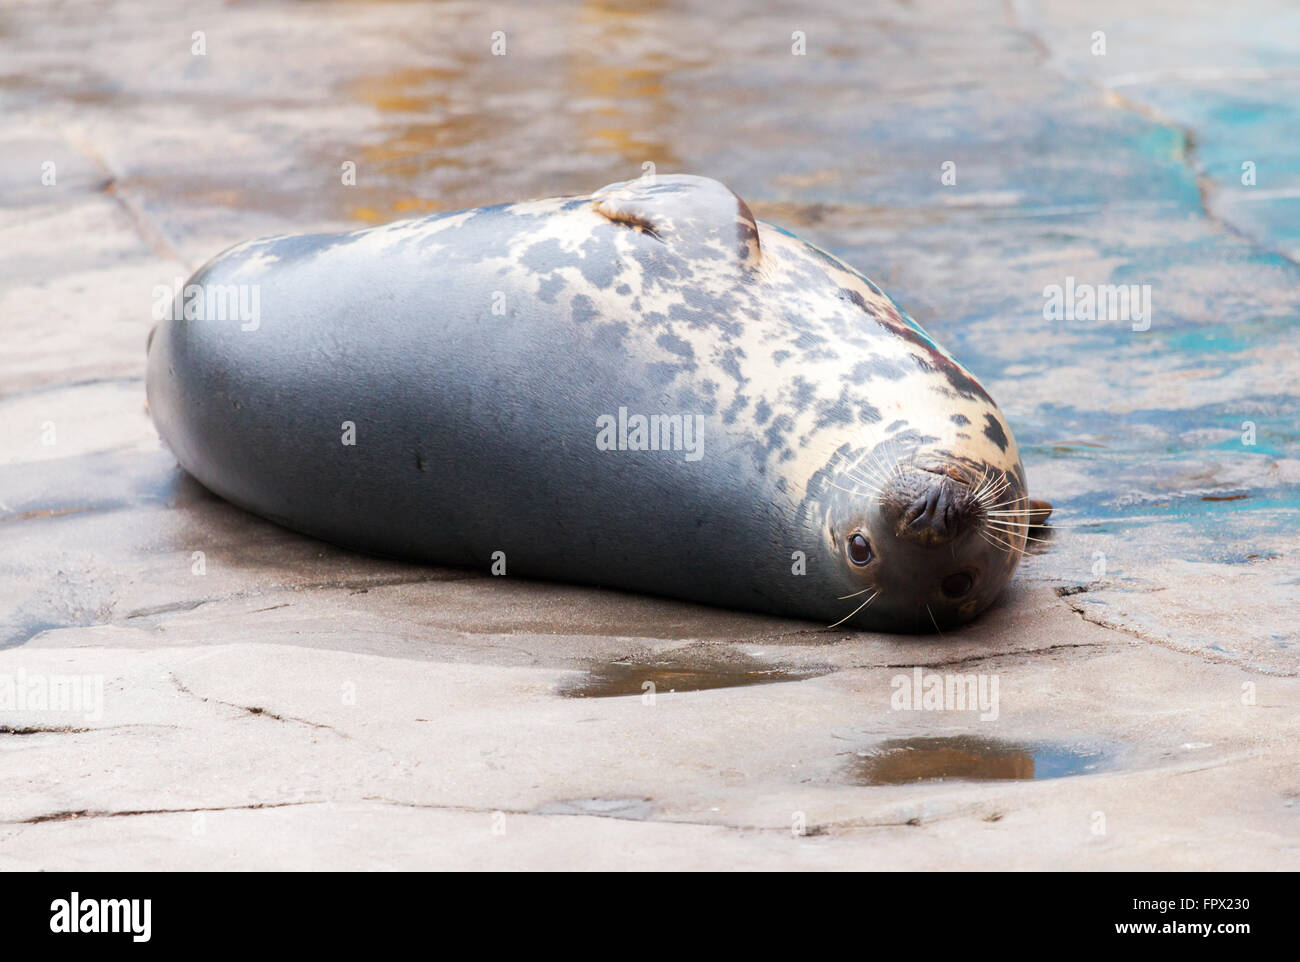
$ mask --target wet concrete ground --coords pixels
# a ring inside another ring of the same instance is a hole
[[[71,676],[102,680],[102,713],[0,708],[0,867],[374,867],[1295,868],[1300,861],[1297,645],[1300,365],[1300,151],[1296,139],[1300,13],[1287,5],[991,3],[824,4],[818,12],[756,14],[740,3],[615,5],[353,3],[7,5],[0,33],[0,678]],[[1015,428],[1033,492],[1057,505],[1050,534],[1032,548],[1006,598],[975,625],[939,639],[856,634],[647,598],[376,561],[294,535],[216,500],[176,468],[144,411],[143,360],[154,292],[228,245],[258,234],[338,228],[527,197],[582,192],[639,174],[644,162],[724,180],[757,212],[864,269],[985,382]],[[914,667],[998,681],[998,712],[899,710],[895,695]],[[1149,284],[1150,321],[1045,318],[1045,288],[1067,285]],[[806,33],[807,55],[791,55],[792,31]],[[495,30],[506,32],[507,55],[490,54]],[[357,186],[339,182],[346,161],[357,164]]]

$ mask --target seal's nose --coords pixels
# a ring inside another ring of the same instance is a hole
[[[939,478],[932,483],[904,509],[900,520],[899,534],[929,544],[945,543],[961,531],[969,515],[965,490],[946,478]]]

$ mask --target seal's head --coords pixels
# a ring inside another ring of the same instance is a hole
[[[924,632],[956,627],[973,619],[996,599],[1011,577],[1024,550],[1031,525],[1043,522],[1050,507],[1028,499],[1018,459],[1011,467],[955,456],[947,450],[886,442],[841,460],[832,477],[826,518],[832,561],[839,576],[833,580],[848,590],[836,598],[844,608],[841,624],[904,632]]]

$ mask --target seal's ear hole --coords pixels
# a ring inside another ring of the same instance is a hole
[[[868,564],[872,558],[872,553],[870,545],[866,538],[860,533],[854,533],[848,541],[848,552],[850,559],[855,565],[862,566]]]
[[[663,240],[655,226],[650,220],[631,211],[608,212],[601,210],[610,221],[644,232],[657,240]]]

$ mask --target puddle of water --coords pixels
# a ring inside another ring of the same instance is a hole
[[[648,658],[643,661],[629,660],[595,665],[584,675],[558,688],[559,695],[575,698],[612,697],[644,694],[648,689],[658,694],[696,691],[797,681],[826,674],[833,670],[830,666],[796,667],[775,665],[751,659],[722,660],[714,656],[700,656],[697,649],[688,649],[683,652]]]
[[[857,785],[894,785],[928,781],[961,780],[977,781],[1050,779],[1101,771],[1109,760],[1100,749],[1073,747],[1046,743],[1024,744],[974,736],[920,737],[888,740],[857,756],[850,765],[848,780]]]

